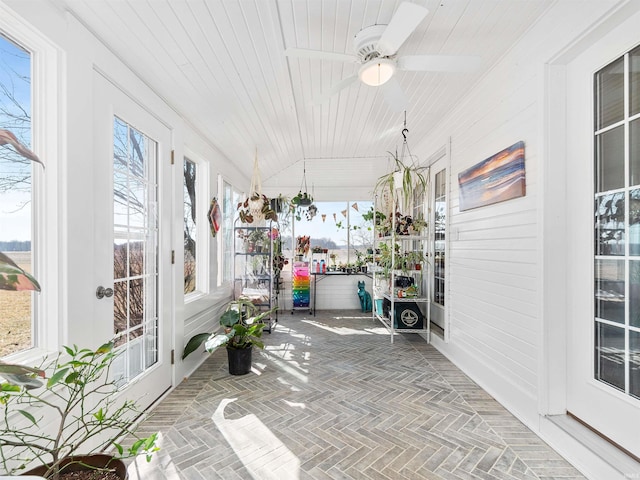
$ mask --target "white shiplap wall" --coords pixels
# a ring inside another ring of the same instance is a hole
[[[543,150],[543,75],[545,62],[569,45],[612,7],[615,2],[585,1],[579,11],[563,3],[556,4],[513,45],[511,49],[436,129],[417,146],[423,158],[427,158],[437,148],[450,142],[449,253],[447,274],[449,283],[448,312],[449,343],[433,335],[433,344],[484,388],[531,427],[537,429],[542,318],[539,313],[541,299],[539,290],[540,218],[541,155]],[[486,207],[459,212],[457,174],[520,140],[525,142],[526,196]]]
[[[311,277],[311,303],[313,307],[314,297],[316,310],[356,310],[360,309],[360,302],[357,294],[358,290],[357,285],[358,281],[365,281],[365,289],[372,295],[371,278],[364,275],[329,275],[320,279],[314,286],[318,289],[314,291],[313,277]],[[291,281],[290,272],[285,272],[283,276],[283,287],[279,299],[279,309],[283,315],[290,313],[292,306]]]

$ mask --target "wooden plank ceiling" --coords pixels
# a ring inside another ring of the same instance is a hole
[[[391,168],[386,152],[401,149],[404,114],[386,103],[379,87],[369,87],[357,81],[319,105],[313,100],[343,79],[358,72],[358,64],[285,56],[285,48],[302,48],[354,54],[353,36],[364,27],[389,23],[401,0],[57,0],[89,29],[204,136],[249,177],[256,146],[264,190],[293,196],[301,185],[303,164],[310,190],[312,185],[317,200],[348,199],[353,188],[371,189],[379,176]],[[407,98],[407,121],[409,145],[417,144],[546,9],[553,0],[411,0],[429,9],[429,13],[398,51],[399,55],[426,54],[475,55],[481,58],[481,67],[473,73],[397,72],[396,76]],[[429,153],[411,150],[420,157]]]

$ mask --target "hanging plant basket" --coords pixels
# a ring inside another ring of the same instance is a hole
[[[296,206],[305,207],[309,206],[313,203],[313,198],[306,192],[299,191],[299,192],[291,201],[292,205]]]
[[[278,217],[276,212],[272,209],[270,200],[263,194],[254,193],[253,195],[242,202],[238,203],[237,207],[240,220],[243,223],[253,223],[254,221],[258,222],[264,220],[270,220],[277,221]]]
[[[247,223],[260,222],[266,220],[270,220],[277,221],[277,212],[271,207],[271,202],[265,195],[261,193],[261,181],[258,164],[257,148],[254,163],[254,168],[252,177],[249,197],[242,202],[239,202],[237,206],[238,213],[241,223]]]

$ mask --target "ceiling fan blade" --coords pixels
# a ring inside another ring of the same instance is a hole
[[[345,62],[357,62],[357,57],[351,55],[339,53],[305,49],[295,48],[287,48],[285,51],[285,56],[305,58],[313,58],[325,60]]]
[[[378,42],[377,49],[383,57],[395,54],[401,46],[427,15],[429,11],[425,8],[416,4],[408,2],[402,2],[399,6]]]
[[[405,94],[396,78],[393,77],[380,87],[382,90],[385,100],[391,109],[397,112],[401,112],[407,109],[408,101]]]
[[[439,55],[411,55],[399,57],[397,61],[397,66],[399,70],[410,71],[425,71],[448,72],[472,72],[479,68],[481,61],[481,57],[475,56],[461,56]]]
[[[340,91],[348,87],[358,79],[358,75],[353,75],[346,78],[331,87],[331,89],[313,98],[313,103],[317,105],[324,103],[329,100],[332,96],[336,94]]]

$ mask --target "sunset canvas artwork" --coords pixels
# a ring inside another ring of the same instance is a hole
[[[524,196],[526,192],[524,153],[524,142],[520,141],[464,171],[458,174],[460,197],[459,209],[462,211],[492,204],[519,197]]]

